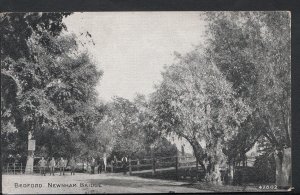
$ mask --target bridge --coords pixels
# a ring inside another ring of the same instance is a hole
[[[192,181],[197,180],[204,178],[205,174],[203,169],[196,162],[196,158],[192,156],[171,156],[169,157],[152,158],[138,159],[129,159],[126,168],[126,172],[133,176],[138,176],[150,178],[158,178],[175,180],[184,179],[190,178]],[[9,163],[2,172],[8,174],[25,174],[25,166],[20,163]],[[124,171],[122,161],[117,161],[108,163],[106,168],[106,172],[111,173],[119,173]],[[90,170],[90,165],[88,164],[81,163],[81,165],[77,165],[76,172],[82,172]],[[33,170],[29,173],[39,173],[40,171],[39,166],[33,166]],[[67,166],[66,171],[70,170]],[[58,166],[56,169],[58,170]]]

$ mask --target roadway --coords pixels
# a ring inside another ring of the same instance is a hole
[[[166,180],[143,178],[132,176],[124,175],[121,173],[110,173],[90,175],[92,174],[76,173],[76,176],[71,176],[69,172],[64,176],[60,176],[57,172],[55,176],[27,175],[2,175],[2,193],[6,194],[74,194],[83,193],[81,194],[90,193],[167,193],[171,192],[180,193],[187,192],[194,193],[209,192],[202,190],[191,188],[186,186],[187,182],[181,182]]]

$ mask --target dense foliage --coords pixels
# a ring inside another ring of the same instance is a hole
[[[7,74],[12,79],[1,82],[1,89],[6,90],[4,94],[1,94],[1,103],[3,107],[1,114],[3,124],[1,134],[3,150],[9,150],[9,144],[14,143],[16,148],[16,152],[26,155],[27,143],[27,135],[30,131],[37,142],[36,155],[55,156],[63,155],[68,156],[78,153],[80,147],[75,143],[82,143],[86,144],[87,136],[93,130],[95,121],[101,119],[101,109],[96,104],[96,94],[94,88],[102,74],[91,60],[88,53],[78,48],[76,37],[69,33],[64,33],[65,26],[62,22],[62,18],[68,14],[37,13],[31,14],[23,14],[4,14],[1,18],[1,22],[4,27],[1,34],[3,41],[1,48],[2,59],[1,67],[1,71]],[[17,93],[6,88],[5,82],[15,83]],[[8,140],[11,130],[11,126],[15,127],[16,141]],[[14,94],[14,101],[10,101],[7,94]],[[14,43],[18,43],[18,47],[3,47]],[[7,151],[1,154],[15,153],[13,151]]]
[[[63,156],[68,158],[73,155],[80,159],[99,156],[104,153],[117,155],[119,157],[126,155],[134,157],[148,155],[150,146],[156,139],[162,139],[167,151],[174,151],[174,146],[164,139],[159,137],[158,132],[154,131],[147,103],[143,96],[138,96],[134,102],[121,98],[116,98],[110,103],[105,104],[98,101],[95,88],[102,74],[97,68],[86,50],[80,46],[79,41],[76,36],[68,32],[63,20],[70,13],[13,13],[1,15],[1,62],[1,123],[2,157],[6,161],[8,154],[27,156],[27,137],[30,132],[36,141],[36,156],[56,157]],[[162,151],[157,152],[162,156]]]
[[[154,154],[156,157],[165,156],[175,156],[177,151],[176,147],[160,135],[156,128],[153,118],[153,112],[150,110],[149,105],[144,96],[138,95],[133,102],[120,97],[115,97],[113,101],[107,105],[107,109],[105,113],[104,112],[105,118],[98,124],[97,131],[98,144],[102,146],[101,151],[110,154],[111,158],[115,155],[117,159],[121,159],[123,156],[127,156],[133,159],[149,157]]]
[[[237,93],[237,97],[241,97],[245,103],[251,107],[254,112],[244,124],[245,128],[241,128],[239,135],[231,148],[232,157],[236,155],[243,156],[248,149],[262,136],[266,138],[272,146],[271,154],[277,159],[276,168],[277,173],[280,179],[283,172],[289,172],[288,167],[280,167],[284,164],[282,156],[286,149],[291,147],[291,49],[290,12],[221,12],[219,13],[211,12],[206,14],[206,18],[209,23],[209,28],[208,33],[210,37],[208,48],[211,54],[212,59],[220,70],[226,76],[227,80],[233,83],[233,88]],[[236,152],[237,145],[241,150]]]
[[[205,46],[199,45],[191,52],[185,55],[176,53],[177,62],[167,68],[163,73],[163,80],[152,97],[152,103],[157,116],[156,120],[159,126],[159,130],[168,133],[174,133],[188,140],[192,146],[200,164],[205,168],[206,160],[213,166],[212,170],[206,170],[210,174],[207,179],[219,182],[219,167],[224,163],[230,166],[242,160],[245,165],[246,154],[261,137],[265,137],[271,145],[271,154],[276,156],[283,152],[285,148],[290,147],[290,118],[291,114],[290,101],[290,90],[291,86],[290,79],[290,16],[288,12],[206,12],[200,15],[207,23],[207,39]],[[281,168],[282,159],[279,155],[279,161],[277,169],[279,174],[283,171],[289,171],[285,168]]]
[[[163,81],[154,95],[153,93],[153,101],[154,109],[158,117],[158,122],[161,130],[167,132],[174,132],[180,137],[182,137],[189,141],[200,164],[206,169],[203,160],[209,160],[213,166],[228,162],[226,157],[222,151],[227,149],[228,142],[237,134],[240,125],[252,111],[241,100],[234,97],[234,92],[229,81],[228,83],[217,68],[210,60],[205,57],[205,53],[201,53],[201,48],[198,49],[184,56],[178,56],[178,62],[167,68],[163,75]],[[219,167],[214,167],[215,172],[219,172]],[[201,145],[201,141],[205,141],[205,145]],[[212,173],[214,170],[206,170]]]

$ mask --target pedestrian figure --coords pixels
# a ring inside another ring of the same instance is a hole
[[[40,170],[41,170],[41,174],[45,176],[45,171],[47,162],[44,158],[43,156],[42,158],[39,162]]]
[[[97,170],[98,174],[101,174],[102,170],[102,160],[103,159],[99,158],[97,160]]]
[[[72,157],[69,164],[71,168],[71,176],[72,174],[75,175],[75,174],[76,163],[74,157]]]
[[[51,158],[53,159],[51,159],[49,164],[50,172],[50,176],[52,174],[54,176],[55,169],[56,163],[54,157]]]
[[[114,172],[114,168],[113,170],[114,165],[114,161],[112,160],[110,164],[111,168],[111,172]]]
[[[104,158],[101,158],[101,162],[100,160],[101,164],[101,171],[100,174],[103,170],[103,172],[106,172],[106,162]]]
[[[91,166],[91,170],[92,168],[91,173],[94,174],[95,172],[95,168],[96,162],[94,158],[92,156]]]
[[[21,157],[18,153],[15,158],[15,162],[13,163],[19,164],[17,163],[21,163],[20,162]]]
[[[107,162],[107,158],[106,153],[103,153],[103,167],[105,172],[106,172]]]
[[[100,175],[103,169],[104,172],[105,170],[105,162],[103,158],[100,158]]]
[[[61,175],[62,171],[64,176],[64,172],[66,165],[64,160],[63,157],[61,157],[59,163],[58,163],[60,171],[60,175]]]
[[[115,167],[117,163],[117,159],[115,155],[114,156],[114,160],[113,160]]]
[[[9,154],[8,158],[8,162],[9,164],[13,164],[15,161],[14,157],[10,154]]]
[[[126,171],[127,165],[127,158],[128,157],[124,156],[121,161],[122,161],[122,165],[124,176],[126,174],[127,170]]]

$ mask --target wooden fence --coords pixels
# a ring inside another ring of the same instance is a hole
[[[25,171],[25,165],[24,167],[22,163],[7,163],[7,166],[5,167],[5,171],[8,175],[8,173],[16,174],[20,173],[18,174],[23,174]]]
[[[2,173],[11,174],[25,174],[25,170],[26,166],[21,163],[7,163],[5,167],[2,168]],[[41,174],[41,167],[38,165],[34,165],[36,166],[33,166],[32,170],[28,170],[28,172],[33,174],[36,173]],[[84,167],[82,166],[77,166],[75,170],[77,172],[84,172]],[[48,166],[46,166],[45,170],[47,174],[50,173],[50,167]],[[54,168],[54,172],[59,172],[59,167],[57,166],[55,167]],[[70,170],[70,166],[66,166],[68,167],[65,167],[65,172],[71,171]]]
[[[185,179],[189,176],[193,181],[194,179],[198,180],[202,177],[204,177],[204,171],[197,165],[195,157],[179,156],[181,157],[175,156],[171,157],[152,158],[140,159],[135,159],[133,160],[129,159],[125,169],[126,173],[128,171],[130,175],[136,175],[147,174],[151,173],[152,176],[164,174],[168,174],[175,179],[178,180],[181,178]],[[115,173],[124,171],[123,163],[120,161],[115,161],[117,162],[112,162],[108,164],[107,171],[110,172]]]
[[[125,170],[131,175],[145,175],[156,176],[161,175],[168,176],[173,179],[179,180],[181,178],[186,179],[187,177],[198,180],[203,176],[203,170],[197,165],[195,157],[179,156],[172,156],[170,157],[151,158],[139,159],[129,159],[126,165]],[[8,163],[4,170],[8,174],[24,174],[25,170],[25,166],[20,163]],[[115,161],[117,162],[107,164],[106,172],[114,173],[123,172],[124,170],[123,163],[120,161]],[[40,173],[40,166],[33,166],[31,173]],[[77,172],[85,171],[83,163],[82,166],[77,166],[76,171]],[[47,173],[50,172],[50,168],[47,166],[46,171]],[[58,171],[59,167],[55,167],[56,171]],[[85,170],[88,171],[88,164]],[[68,171],[67,167],[64,171]]]

